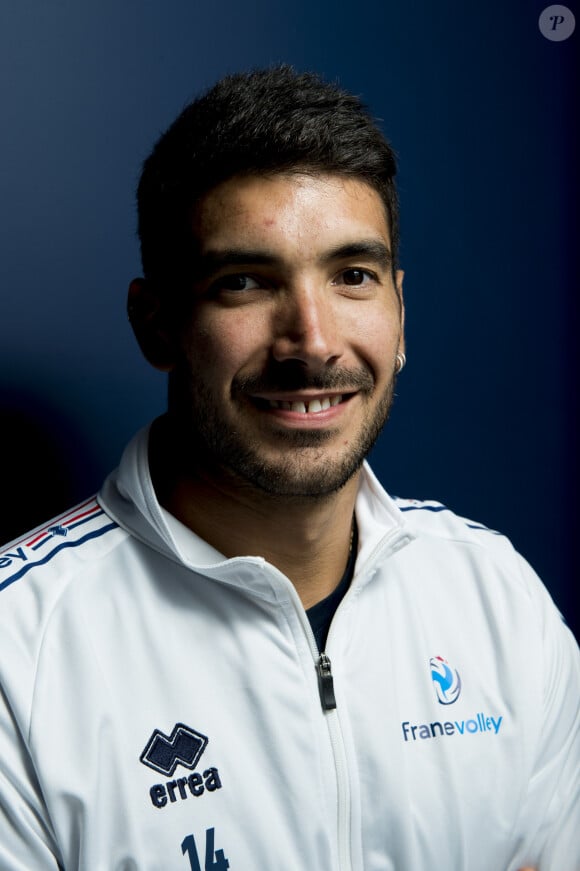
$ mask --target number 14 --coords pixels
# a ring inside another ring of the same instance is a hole
[[[204,871],[226,871],[229,867],[229,861],[224,855],[223,849],[214,850],[214,828],[210,828],[206,830],[206,843]],[[199,856],[194,837],[191,833],[183,841],[181,845],[183,855],[187,854],[190,864],[191,871],[201,871]]]

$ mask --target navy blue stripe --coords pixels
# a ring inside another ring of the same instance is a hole
[[[434,512],[438,512],[442,511],[449,510],[446,506],[441,505],[435,506],[430,506],[422,505],[420,506],[411,506],[403,507],[399,506],[399,509],[403,512],[407,511],[420,510],[424,510]]]
[[[419,506],[409,506],[405,507],[399,506],[401,512],[417,510],[422,510],[434,512],[439,512],[449,510],[446,506],[441,505],[437,506],[430,506],[423,505]],[[477,530],[489,532],[496,535],[502,535],[502,533],[488,528],[482,525],[467,523],[465,525],[469,528]]]
[[[6,588],[21,578],[31,569],[45,564],[53,558],[57,553],[65,548],[75,547],[79,546],[92,539],[98,538],[107,532],[119,527],[117,523],[113,522],[108,525],[87,534],[83,537],[75,541],[63,542],[41,560],[34,562],[28,563],[18,572],[0,584],[0,591]]]
[[[481,525],[479,525],[467,523],[468,528],[474,529],[477,530],[489,532],[489,533],[497,535],[503,534],[495,530],[493,530]]]
[[[105,513],[103,509],[101,509],[98,511],[93,513],[88,517],[82,518],[74,523],[64,527],[70,530],[91,521],[93,519]]]

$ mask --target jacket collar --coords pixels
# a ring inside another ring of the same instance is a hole
[[[98,498],[105,511],[131,535],[175,562],[204,575],[237,585],[252,586],[257,594],[271,588],[272,573],[281,577],[281,573],[260,557],[239,557],[228,559],[164,510],[158,502],[151,478],[148,459],[149,425],[137,433],[124,450],[119,467],[106,479]],[[363,466],[355,508],[359,534],[359,550],[355,575],[362,569],[372,567],[379,555],[384,556],[399,549],[412,540],[413,536],[406,525],[404,516],[365,462]],[[258,579],[267,575],[271,576],[266,585]]]

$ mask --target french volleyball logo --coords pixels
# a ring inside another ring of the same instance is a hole
[[[458,672],[450,667],[446,660],[439,656],[430,659],[431,675],[439,703],[443,705],[448,705],[454,703],[458,698],[461,692],[461,680]]]

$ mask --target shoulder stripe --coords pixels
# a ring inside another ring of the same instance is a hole
[[[19,580],[32,569],[44,565],[58,553],[66,548],[73,547],[78,547],[93,538],[99,538],[114,529],[118,529],[119,525],[113,521],[107,525],[89,532],[81,538],[78,538],[73,541],[63,541],[54,548],[41,559],[29,562],[13,575],[0,583],[0,591],[5,589],[15,582]],[[6,554],[6,558],[11,556],[20,559],[26,559],[22,547],[19,547],[16,554]],[[100,513],[104,514],[104,510]]]
[[[24,543],[24,547],[29,547],[35,550],[51,540],[55,535],[66,536],[69,531],[87,522],[97,516],[104,513],[103,509],[93,499],[84,505],[78,507],[83,508],[87,505],[91,505],[91,507],[84,511],[75,511],[59,519],[35,535],[34,538]]]
[[[495,535],[502,535],[502,533],[479,524],[466,523],[466,526],[471,529],[488,532]]]
[[[404,506],[398,505],[400,511],[404,512],[420,510],[434,512],[449,511],[450,509],[443,505],[416,505]]]
[[[424,503],[420,504],[402,505],[397,502],[397,506],[401,512],[418,511],[426,511],[436,513],[447,511],[451,511],[448,507],[442,504],[429,505]],[[459,521],[465,524],[465,526],[471,529],[479,531],[487,532],[494,535],[502,535],[502,533],[489,528],[482,524],[474,523],[468,521],[456,515],[455,515]]]

